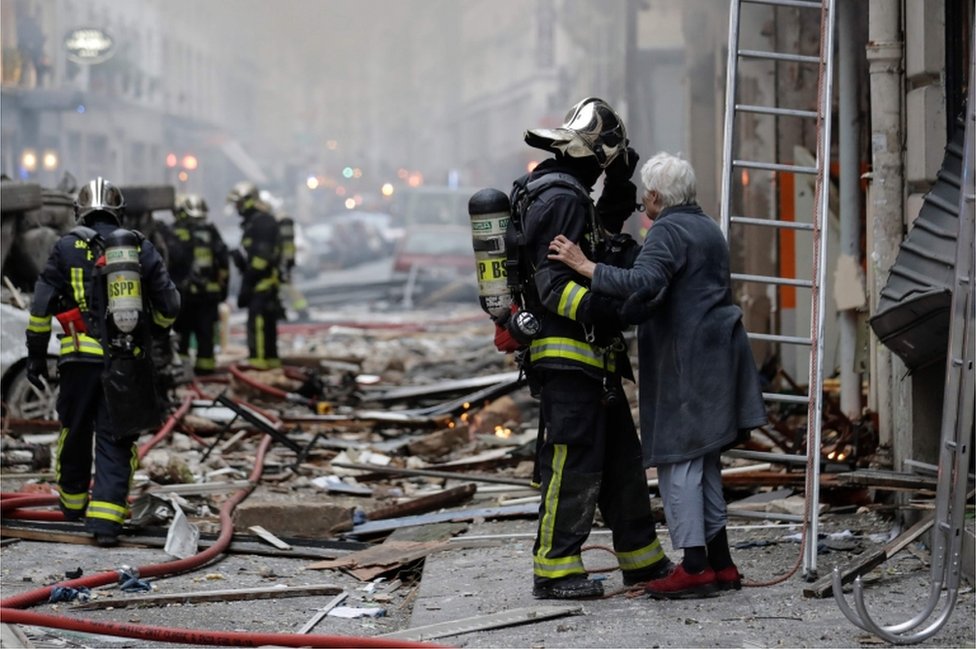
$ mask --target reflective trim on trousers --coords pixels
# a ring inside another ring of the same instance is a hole
[[[96,501],[92,500],[89,505],[86,514],[88,518],[95,518],[109,521],[120,525],[124,523],[127,511],[126,507],[105,501]]]
[[[85,509],[88,499],[88,493],[71,494],[61,490],[59,496],[60,503],[63,508],[68,510],[81,512]]]
[[[586,572],[580,554],[564,557],[547,557],[552,550],[556,518],[559,501],[559,496],[567,454],[567,446],[562,444],[555,444],[553,448],[553,476],[549,482],[547,492],[543,494],[545,510],[539,525],[539,548],[534,557],[534,574],[539,577],[552,579]]]
[[[639,549],[625,552],[615,552],[620,567],[622,571],[636,570],[648,567],[656,563],[666,556],[658,538],[655,538],[653,542]]]

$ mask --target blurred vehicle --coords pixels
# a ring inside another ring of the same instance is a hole
[[[468,201],[478,188],[453,188],[445,186],[422,186],[398,190],[396,200],[396,210],[400,214],[406,227],[423,224],[469,226]]]
[[[313,276],[324,270],[332,270],[351,267],[368,261],[391,256],[399,239],[402,238],[402,230],[394,226],[392,217],[388,214],[377,212],[351,211],[329,217],[304,229],[304,235],[308,242],[309,254],[306,275]]]
[[[404,302],[410,303],[422,297],[436,297],[444,299],[477,300],[476,264],[472,244],[470,228],[465,226],[423,224],[408,228],[394,255],[392,270],[395,277],[400,276],[405,282]]]
[[[0,394],[2,394],[3,416],[18,419],[40,419],[57,420],[56,404],[58,395],[57,362],[61,342],[55,334],[60,332],[60,326],[54,321],[52,334],[48,346],[48,359],[49,389],[40,390],[29,382],[26,375],[27,353],[25,334],[29,318],[29,312],[6,303],[1,303],[0,308]]]

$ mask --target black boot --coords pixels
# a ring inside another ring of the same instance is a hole
[[[604,593],[601,582],[588,579],[585,575],[573,575],[557,579],[537,580],[533,589],[533,597],[540,599],[586,599],[602,597]]]

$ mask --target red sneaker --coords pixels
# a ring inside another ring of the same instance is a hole
[[[718,589],[715,572],[708,566],[700,573],[690,575],[680,563],[671,574],[666,577],[648,582],[645,586],[645,592],[651,597],[657,599],[684,599],[710,596],[716,593]]]
[[[717,585],[720,590],[740,590],[742,587],[742,576],[739,572],[734,564],[715,572]]]

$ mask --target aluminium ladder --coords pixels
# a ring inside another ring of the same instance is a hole
[[[954,609],[959,593],[966,506],[971,494],[968,475],[974,427],[974,392],[976,388],[976,322],[976,183],[976,82],[976,47],[970,39],[969,88],[966,103],[965,131],[958,212],[958,227],[945,374],[934,526],[931,534],[929,591],[921,612],[899,624],[883,625],[874,620],[864,603],[864,584],[859,576],[854,585],[855,610],[847,604],[842,588],[842,577],[836,568],[833,573],[833,593],[839,608],[853,624],[893,644],[913,644],[931,638],[945,625]],[[976,40],[976,24],[971,37]]]
[[[792,461],[806,465],[805,485],[806,503],[804,515],[803,574],[807,580],[816,580],[822,410],[823,358],[826,246],[829,209],[829,176],[831,129],[831,104],[833,77],[834,0],[731,0],[729,24],[728,58],[721,193],[721,226],[731,249],[734,234],[751,227],[774,228],[777,234],[787,230],[810,233],[812,237],[812,266],[808,278],[785,277],[732,273],[732,281],[756,283],[770,287],[792,287],[810,291],[810,311],[809,336],[786,335],[781,332],[748,332],[749,339],[778,345],[807,346],[810,352],[808,393],[804,395],[764,392],[763,397],[768,402],[807,404],[806,455],[791,456]],[[751,171],[815,176],[814,212],[810,222],[777,218],[759,218],[747,215],[733,215],[733,180],[736,174]],[[817,144],[815,165],[802,165],[776,160],[757,161],[736,158],[737,144],[736,135],[737,117],[744,114],[763,115],[777,120],[785,118],[815,121]],[[791,52],[745,49],[741,46],[741,12],[744,5],[763,5],[797,9],[819,13],[820,29],[819,55],[813,56]],[[816,110],[807,110],[774,105],[752,105],[739,103],[737,94],[741,61],[761,61],[815,66],[818,74],[818,93]]]

